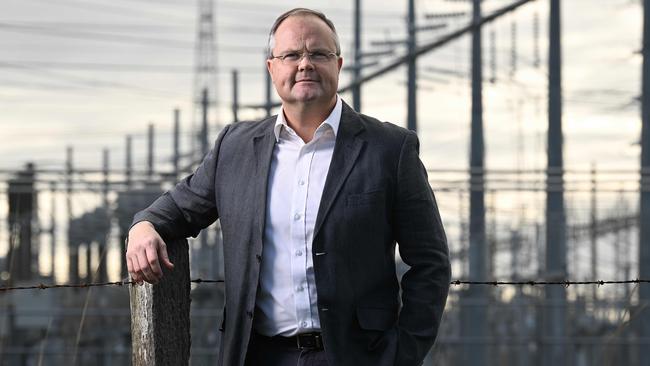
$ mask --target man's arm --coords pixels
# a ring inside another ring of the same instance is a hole
[[[215,178],[218,156],[222,141],[228,130],[228,125],[221,132],[213,148],[208,154],[194,173],[181,181],[171,190],[165,193],[144,210],[136,214],[128,236],[128,244],[126,256],[128,270],[133,280],[139,283],[146,281],[150,283],[157,283],[162,276],[160,259],[167,268],[172,269],[173,265],[168,258],[164,239],[183,238],[190,236],[197,236],[200,230],[208,226],[216,220],[219,215],[216,207],[215,190]]]
[[[448,292],[451,274],[446,237],[433,193],[428,182],[427,173],[418,155],[419,143],[416,134],[410,131],[404,141],[399,161],[395,219],[397,240],[401,257],[410,268],[403,276],[401,281],[402,303],[398,324],[398,347],[396,365],[420,365],[436,338]]]

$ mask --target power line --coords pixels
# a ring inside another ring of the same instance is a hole
[[[128,30],[130,31],[134,30],[155,31],[157,32],[165,30],[171,31],[181,29],[192,29],[192,24],[189,23],[185,25],[155,24],[129,23],[95,23],[87,22],[42,20],[34,21],[16,21],[13,19],[0,19],[0,23],[10,23],[28,26],[36,26],[59,27],[75,30],[79,30],[81,28],[104,29],[117,30],[124,31]]]
[[[277,13],[289,10],[291,6],[275,5],[271,5],[268,3],[264,3],[244,2],[246,3],[231,1],[220,1],[218,4],[219,8],[223,8],[238,9],[246,11],[263,12],[268,14],[270,10],[276,11]],[[386,11],[365,11],[363,14],[364,18],[378,18],[395,20],[394,19],[400,19],[404,14],[398,12]],[[346,16],[352,13],[352,8],[318,7],[318,10],[322,11],[327,14],[341,14]]]
[[[144,92],[156,97],[167,98],[173,96],[173,93],[145,88],[138,85],[132,85],[111,81],[106,81],[81,77],[75,75],[58,73],[53,71],[34,66],[19,65],[5,62],[0,62],[0,67],[11,68],[25,72],[32,72],[36,71],[51,78],[62,79],[66,82],[79,86],[90,88],[100,88],[104,87],[109,88],[122,88],[130,91],[131,92],[135,91]]]
[[[143,16],[154,17],[162,17],[160,19],[173,20],[185,22],[190,21],[189,17],[183,17],[176,14],[168,13],[152,12],[150,6],[146,12],[132,7],[115,6],[114,4],[108,5],[104,3],[100,3],[87,1],[45,0],[32,0],[30,1],[44,2],[49,5],[53,5],[53,3],[74,8],[76,10],[84,10],[94,12],[100,11],[103,14],[110,13],[123,16],[137,17],[140,21]]]
[[[0,68],[33,67],[61,69],[63,70],[86,71],[130,72],[165,73],[170,73],[189,74],[193,72],[192,65],[186,65],[126,64],[103,63],[85,62],[68,62],[46,61],[24,60],[0,60]],[[238,71],[246,73],[260,73],[265,70],[261,67],[243,67],[236,65],[229,66],[225,64],[222,71],[216,71],[230,74],[230,69],[236,68]]]
[[[86,40],[112,42],[152,46],[167,48],[190,50],[195,44],[190,41],[150,37],[136,36],[112,33],[83,31],[44,26],[20,24],[0,22],[0,30],[22,33],[38,34],[43,36],[68,38]],[[246,53],[257,52],[261,53],[264,48],[260,47],[240,45],[223,45],[216,45],[220,51],[227,53]]]
[[[357,85],[361,85],[396,69],[407,63],[410,60],[424,55],[466,34],[476,28],[480,28],[485,24],[493,21],[506,14],[534,0],[518,0],[495,11],[490,14],[483,17],[476,23],[471,23],[433,41],[421,46],[417,46],[415,50],[412,54],[408,53],[393,60],[356,80],[351,81],[347,86],[339,87],[338,92],[343,93],[349,91],[353,87]],[[248,105],[242,107],[257,109],[266,108],[266,105]],[[277,107],[282,103],[273,103],[271,107]]]
[[[126,23],[94,23],[84,22],[62,21],[16,21],[12,19],[0,19],[0,23],[9,23],[27,26],[43,26],[59,28],[67,30],[78,31],[79,29],[86,28],[116,31],[135,31],[154,32],[158,33],[163,32],[175,32],[179,30],[187,32],[194,32],[193,25],[189,21],[186,25],[179,24],[175,25],[171,24],[156,24]],[[239,34],[244,33],[250,33],[260,35],[267,35],[271,26],[261,25],[246,25],[238,23],[223,22],[220,18],[216,26],[220,33],[227,31],[235,32]],[[367,25],[363,27],[366,34],[371,30],[378,35],[385,35],[385,30],[392,29],[401,32],[402,28],[397,25],[392,25],[381,24],[377,25]],[[337,30],[350,28],[350,25],[344,23],[337,26]],[[232,18],[227,16],[225,20],[229,20]]]

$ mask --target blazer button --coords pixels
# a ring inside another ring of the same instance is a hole
[[[253,312],[249,310],[249,311],[246,312],[247,316],[250,318],[254,317],[253,316]]]
[[[259,264],[260,262],[261,264],[262,258],[262,256],[258,254],[257,253],[256,258]]]

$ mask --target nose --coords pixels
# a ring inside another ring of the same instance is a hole
[[[299,61],[298,66],[298,70],[301,71],[306,70],[310,70],[314,68],[313,64],[308,54],[308,53],[305,52],[302,56],[302,57]]]

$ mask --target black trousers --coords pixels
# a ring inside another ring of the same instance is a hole
[[[272,338],[258,336],[253,331],[247,352],[245,366],[328,366],[326,355],[324,350],[301,350],[294,346],[289,346],[283,343],[274,342]]]

